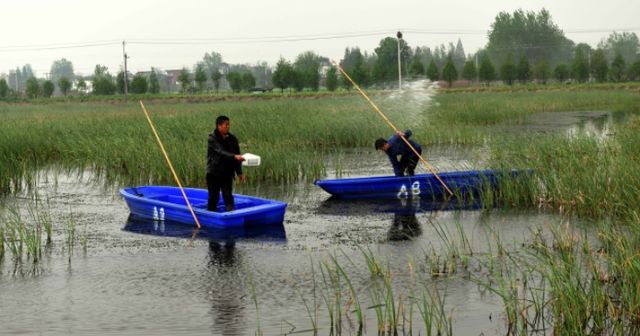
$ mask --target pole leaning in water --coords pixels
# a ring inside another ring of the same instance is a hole
[[[342,68],[334,59],[332,61],[340,71],[353,85],[358,91],[370,104],[378,113],[389,126],[398,134],[399,131],[395,126],[381,110],[377,106],[355,82]],[[416,150],[409,142],[405,137],[399,134],[401,138],[413,152],[413,153],[417,155],[420,160],[438,180],[449,194],[451,196],[454,194],[438,175],[435,170]]]
[[[158,134],[142,101],[143,100],[139,100],[140,104],[159,145],[169,167],[172,173],[174,178],[178,185],[182,194],[191,213],[194,219],[198,229],[202,228],[197,217],[186,194],[178,177],[166,152]]]

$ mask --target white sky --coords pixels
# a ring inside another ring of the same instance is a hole
[[[27,63],[31,64],[38,77],[48,73],[53,60],[65,58],[72,62],[76,73],[91,74],[96,64],[106,65],[113,74],[123,65],[121,40],[180,40],[206,39],[210,41],[180,45],[144,45],[127,42],[127,52],[130,56],[128,67],[131,72],[147,70],[152,66],[167,69],[191,68],[207,52],[218,51],[225,62],[254,64],[263,60],[273,66],[281,56],[290,61],[303,51],[311,50],[323,56],[338,60],[344,55],[344,48],[358,46],[363,51],[372,52],[382,38],[395,35],[396,30],[447,31],[435,34],[404,32],[404,38],[411,47],[422,46],[432,47],[461,39],[467,55],[486,45],[488,28],[500,11],[512,12],[517,9],[538,11],[543,8],[549,10],[555,23],[576,43],[585,42],[593,46],[614,30],[630,29],[640,35],[640,0],[528,0],[524,1],[502,0],[327,0],[323,1],[291,0],[252,1],[242,0],[113,0],[109,1],[77,0],[1,0],[0,31],[0,74]],[[372,36],[353,36],[345,38],[268,42],[249,42],[246,38],[322,36],[380,32]],[[108,41],[114,44],[94,47],[35,50],[25,49],[54,45],[103,42]],[[598,32],[577,33],[586,30]]]

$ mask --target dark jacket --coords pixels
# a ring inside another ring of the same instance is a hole
[[[410,158],[417,158],[416,154],[409,147],[396,133],[388,139],[389,148],[386,152],[393,167],[396,176],[403,176],[402,167],[401,167],[397,157],[399,155],[406,156]],[[408,141],[415,149],[417,151],[421,154],[421,146],[417,143],[409,139],[412,134],[411,130],[404,130],[405,137]]]
[[[241,162],[234,159],[234,156],[240,154],[240,150],[238,141],[236,137],[230,133],[224,139],[217,129],[208,136],[208,149],[207,172],[217,176],[229,177],[233,178],[234,174],[242,175],[242,167]]]

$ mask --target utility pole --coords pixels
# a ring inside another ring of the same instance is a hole
[[[398,74],[399,90],[402,90],[402,86],[401,69],[401,55],[400,42],[402,38],[403,35],[402,34],[399,30],[397,33],[398,53]]]
[[[128,92],[128,82],[127,65],[127,61],[128,57],[125,50],[125,43],[124,39],[122,43],[123,47],[124,67],[124,91],[125,99],[127,98]]]

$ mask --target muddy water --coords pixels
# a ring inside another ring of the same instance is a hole
[[[516,250],[531,239],[532,230],[548,231],[550,227],[566,224],[590,232],[590,225],[541,211],[518,212],[498,209],[486,213],[472,208],[435,210],[430,204],[385,203],[329,200],[328,194],[307,182],[289,186],[239,186],[236,192],[283,200],[289,204],[283,225],[249,233],[245,236],[201,233],[192,241],[192,230],[159,223],[141,223],[131,218],[115,187],[100,187],[88,172],[81,177],[51,172],[42,175],[38,187],[39,197],[47,201],[54,223],[53,246],[45,251],[43,260],[34,267],[31,262],[14,263],[8,254],[0,263],[0,334],[186,334],[253,335],[259,328],[266,336],[308,330],[312,325],[302,298],[312,307],[315,299],[319,307],[318,320],[321,334],[328,334],[329,321],[326,307],[319,292],[313,293],[313,271],[319,283],[318,263],[335,253],[357,289],[363,306],[371,305],[369,273],[360,248],[367,247],[393,270],[395,293],[405,297],[423,292],[407,290],[410,282],[417,288],[437,288],[446,295],[446,307],[453,317],[454,333],[461,335],[499,335],[505,333],[502,301],[459,274],[432,278],[424,271],[424,261],[429,255],[444,253],[442,234],[454,240],[460,227],[476,255],[488,254],[498,239],[510,250]],[[430,162],[441,170],[482,168],[485,148],[464,146],[440,146],[425,148]],[[385,156],[363,149],[349,152],[334,159],[342,163],[342,176],[389,175],[390,169]],[[71,256],[65,245],[69,221],[75,222],[78,237]],[[376,334],[376,316],[373,309],[366,309],[366,334]],[[415,335],[424,329],[416,309],[413,318]],[[24,205],[30,202],[26,194],[7,202]],[[345,319],[344,334],[355,334]],[[409,263],[417,270],[414,278],[410,278]]]

